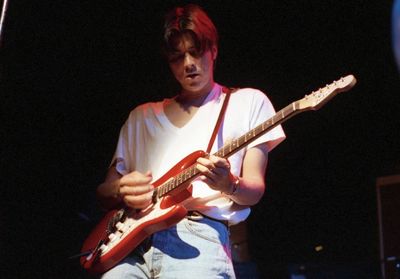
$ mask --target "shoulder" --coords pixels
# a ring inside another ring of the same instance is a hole
[[[244,102],[253,104],[260,104],[267,103],[267,104],[271,103],[269,99],[265,93],[259,89],[247,87],[248,88],[237,88],[232,91],[232,99],[233,99],[239,102]]]
[[[260,98],[262,99],[266,97],[266,94],[262,91],[259,89],[248,87],[244,87],[246,88],[232,88],[232,96],[234,96],[238,98]]]
[[[163,101],[160,101],[156,102],[149,102],[141,104],[132,109],[129,114],[129,119],[135,119],[143,117],[149,117],[150,115],[154,115],[162,111],[163,107]]]

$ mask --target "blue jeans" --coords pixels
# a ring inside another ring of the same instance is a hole
[[[234,270],[232,265],[229,238],[229,232],[226,225],[211,219],[200,217],[195,220],[188,217],[179,222],[177,225],[166,230],[155,233],[151,238],[151,241],[145,242],[120,263],[102,275],[101,279],[138,278],[172,278],[176,279],[181,278],[235,278]]]

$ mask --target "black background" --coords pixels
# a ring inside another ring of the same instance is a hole
[[[266,92],[277,110],[313,91],[347,74],[354,74],[359,83],[350,91],[337,96],[319,111],[301,114],[283,124],[287,138],[270,156],[265,197],[253,210],[249,223],[251,251],[263,277],[280,278],[290,263],[318,263],[377,266],[379,257],[375,186],[375,178],[400,172],[399,118],[400,80],[391,48],[391,1],[198,1],[207,11],[219,30],[220,42],[215,81],[229,86],[258,88]],[[77,261],[67,259],[79,251],[82,242],[98,216],[94,201],[94,189],[102,180],[113,153],[120,127],[131,109],[141,103],[174,95],[176,86],[160,54],[159,45],[163,15],[170,8],[185,1],[11,1],[4,25],[2,48],[1,94],[3,147],[1,153],[2,175],[1,252],[8,274],[18,274],[18,278],[84,278]],[[314,250],[317,244],[325,248],[320,253]]]

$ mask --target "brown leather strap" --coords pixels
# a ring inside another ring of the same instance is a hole
[[[217,135],[221,124],[225,114],[226,108],[228,104],[230,96],[233,90],[230,88],[223,87],[222,90],[226,95],[218,118],[208,145],[206,152],[209,153],[211,150],[213,144]]]

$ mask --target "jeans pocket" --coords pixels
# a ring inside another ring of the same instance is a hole
[[[207,218],[203,218],[199,220],[191,220],[186,218],[184,221],[185,226],[190,233],[196,236],[201,238],[218,244],[222,244],[224,247],[229,241],[229,236],[227,228],[225,225],[217,221],[212,220]]]

